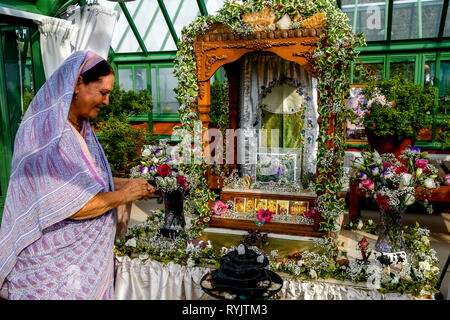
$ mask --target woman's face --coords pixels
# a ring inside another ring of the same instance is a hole
[[[92,119],[97,117],[100,110],[103,106],[109,104],[109,96],[114,84],[114,74],[110,74],[105,76],[100,77],[99,80],[85,84],[80,76],[74,91],[77,95],[77,99],[73,99],[74,112],[78,118],[85,118]]]

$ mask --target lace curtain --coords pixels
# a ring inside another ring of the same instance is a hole
[[[47,80],[69,55],[77,51],[91,50],[106,59],[108,55],[111,41],[116,21],[117,15],[117,11],[98,5],[87,5],[82,7],[78,7],[66,20],[49,17],[42,19],[39,27],[42,59],[43,59],[44,70]]]
[[[289,81],[295,83],[301,83],[302,88],[306,91],[310,92],[311,100],[306,102],[304,132],[306,137],[304,145],[303,158],[303,172],[310,172],[315,173],[316,169],[316,161],[318,128],[317,121],[318,115],[317,108],[318,104],[317,99],[317,79],[312,77],[297,63],[285,60],[273,54],[259,53],[246,55],[242,59],[241,68],[241,72],[239,117],[241,133],[238,137],[238,163],[242,163],[241,168],[241,175],[245,176],[251,175],[253,163],[251,157],[255,155],[259,146],[258,132],[257,134],[254,129],[261,129],[261,109],[260,107],[262,102],[264,89],[273,86],[274,83],[278,83],[281,79],[290,79]],[[302,132],[298,132],[300,140]]]

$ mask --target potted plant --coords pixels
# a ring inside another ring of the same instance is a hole
[[[393,153],[398,157],[402,149],[406,148],[408,144],[413,145],[420,130],[430,128],[432,123],[431,114],[436,102],[437,90],[435,87],[429,86],[423,88],[403,78],[397,77],[392,79],[385,79],[378,81],[372,81],[363,89],[363,93],[366,99],[366,103],[361,106],[362,113],[359,118],[359,124],[364,124],[370,145],[381,153]]]

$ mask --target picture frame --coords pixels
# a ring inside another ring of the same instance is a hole
[[[289,213],[292,215],[302,215],[309,210],[309,202],[305,201],[295,201],[291,200],[290,202]]]
[[[300,180],[302,166],[301,159],[301,148],[265,148],[261,147],[255,155],[255,161],[256,165],[253,166],[253,170],[252,179],[254,183],[265,183],[263,184],[277,183],[283,179],[289,182],[299,182]]]
[[[277,200],[272,199],[268,199],[267,202],[267,210],[268,210],[274,213],[275,215],[277,211]]]
[[[267,209],[267,200],[265,199],[256,199],[255,204],[255,212],[260,212],[258,211],[262,209],[265,210]]]
[[[247,198],[245,198],[245,208],[244,212],[247,213],[251,213],[255,211],[255,199]]]
[[[368,144],[368,140],[367,136],[365,132],[365,126],[353,124],[348,119],[345,124],[345,139],[348,144],[355,144],[359,145]],[[364,89],[365,85],[361,84],[350,84],[349,94],[348,98],[344,100],[347,109],[349,109],[356,113],[358,113],[363,103],[367,103],[367,101],[362,93],[363,88]]]
[[[239,197],[235,197],[234,202],[234,211],[240,213],[244,213],[245,211],[245,198]]]
[[[277,215],[288,215],[289,211],[289,200],[277,200]]]

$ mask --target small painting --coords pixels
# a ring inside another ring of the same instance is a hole
[[[255,199],[251,199],[247,198],[245,200],[245,213],[250,213],[254,211],[255,207]]]
[[[266,210],[267,206],[267,200],[265,199],[256,199],[256,210],[254,211],[259,212],[259,210],[264,209],[262,210]]]
[[[237,197],[236,196],[234,203],[235,201],[235,212],[242,213],[244,213],[245,205],[245,198]]]
[[[293,215],[302,215],[307,211],[308,211],[309,206],[309,202],[305,201],[291,201],[290,204],[290,214]]]
[[[267,201],[267,209],[275,214],[276,214],[277,210],[277,200],[269,199]]]
[[[280,215],[287,215],[289,211],[289,201],[285,200],[277,200],[277,214]]]
[[[346,101],[346,107],[351,110],[356,114],[357,120],[362,118],[364,113],[362,109],[363,105],[367,104],[367,101],[362,93],[364,86],[362,85],[351,85],[350,88],[349,97]],[[348,119],[346,125],[346,138],[347,142],[363,142],[367,143],[367,138],[364,125],[351,123]]]

